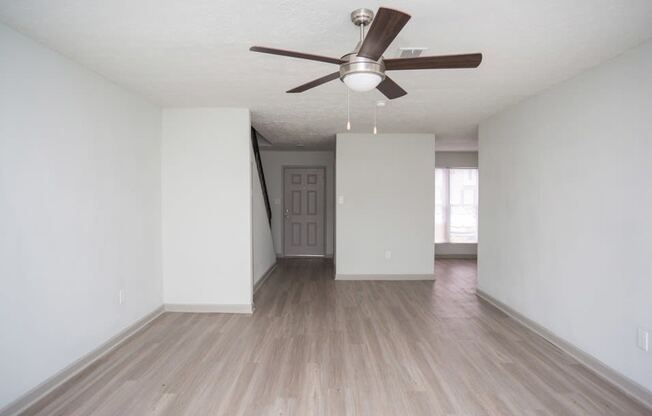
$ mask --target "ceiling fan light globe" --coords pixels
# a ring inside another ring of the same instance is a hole
[[[353,91],[358,92],[363,92],[370,91],[374,89],[379,85],[383,78],[377,74],[364,72],[366,73],[355,73],[347,74],[343,79],[343,81],[347,87]]]

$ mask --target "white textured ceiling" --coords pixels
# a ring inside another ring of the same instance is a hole
[[[287,94],[283,91],[338,69],[333,65],[248,52],[250,45],[263,45],[338,57],[354,47],[359,32],[349,21],[349,12],[358,6],[376,9],[380,6],[395,7],[412,15],[411,20],[387,51],[385,57],[397,57],[399,47],[427,47],[426,55],[483,52],[484,61],[478,70],[444,70],[391,72],[391,77],[410,93],[379,110],[380,132],[433,132],[452,149],[457,140],[465,146],[474,141],[478,122],[494,113],[616,55],[652,37],[652,0],[494,0],[366,1],[358,3],[347,0],[296,0],[274,1],[248,0],[0,0],[0,19],[20,31],[151,100],[165,106],[239,106],[251,108],[254,126],[271,142],[286,145],[300,142],[308,146],[328,146],[344,127],[346,118],[346,88],[338,80],[301,94]],[[374,101],[384,98],[379,92],[351,94],[353,132],[371,131]]]

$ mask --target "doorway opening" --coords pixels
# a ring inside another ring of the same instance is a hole
[[[326,255],[326,168],[322,166],[284,166],[283,171],[283,222],[282,231],[283,253],[284,257],[322,257]]]
[[[478,167],[436,167],[435,172],[435,231],[434,235],[435,249],[435,275],[440,276],[457,276],[460,280],[457,284],[463,283],[470,287],[475,287],[477,280],[478,207],[479,194]]]

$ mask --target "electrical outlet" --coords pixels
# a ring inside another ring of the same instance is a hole
[[[386,250],[385,253],[385,259],[390,260],[392,255],[392,254],[391,250]]]
[[[119,290],[118,299],[119,300],[119,304],[124,304],[125,302],[125,291],[123,290]]]
[[[637,335],[637,343],[638,347],[647,352],[649,351],[649,332],[646,330],[642,328],[638,328]]]

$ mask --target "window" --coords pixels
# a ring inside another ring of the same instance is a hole
[[[435,169],[435,243],[477,243],[478,193],[478,169],[470,168],[445,168],[447,169]]]

